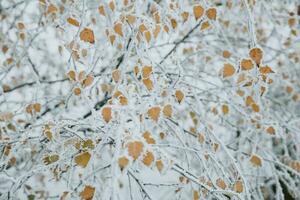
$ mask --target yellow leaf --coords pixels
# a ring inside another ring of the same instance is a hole
[[[209,21],[205,21],[201,23],[201,27],[200,30],[204,30],[210,27],[210,25]]]
[[[196,190],[194,190],[193,193],[193,200],[199,200],[200,199],[199,194],[200,193]]]
[[[47,9],[47,14],[49,14],[56,13],[58,10],[56,6],[52,4],[50,4]]]
[[[184,97],[184,93],[180,90],[176,90],[175,94],[176,100],[179,102],[177,103],[181,103]]]
[[[274,130],[273,126],[269,126],[266,130],[268,134],[273,135],[275,135],[275,128]]]
[[[147,30],[147,31],[144,32],[145,38],[148,44],[150,42],[151,38],[151,32]]]
[[[106,107],[102,108],[102,116],[105,122],[108,123],[112,118],[112,116],[111,107]]]
[[[132,25],[135,23],[136,19],[136,17],[132,15],[127,15],[127,17],[126,17],[129,24]]]
[[[128,105],[128,100],[125,96],[121,95],[120,97],[119,95],[119,101],[121,105]]]
[[[145,79],[143,79],[143,82],[147,89],[150,91],[153,89],[153,83],[151,79],[149,78]]]
[[[149,152],[150,151],[147,151],[145,156],[144,157],[142,162],[147,166],[150,166],[154,160],[154,156],[153,153]]]
[[[75,81],[76,77],[76,74],[74,70],[70,70],[67,74],[69,79]]]
[[[189,13],[185,11],[181,13],[181,17],[183,18],[183,22],[186,22],[188,20],[189,14]]]
[[[228,114],[229,110],[229,107],[226,105],[222,105],[222,111],[224,115]]]
[[[72,25],[78,27],[80,26],[79,22],[75,19],[70,17],[68,19],[67,17],[67,22]]]
[[[204,8],[200,5],[195,5],[193,8],[193,12],[196,20],[197,20],[201,17],[203,16],[204,12]]]
[[[274,72],[269,66],[268,66],[264,66],[266,67],[260,67],[259,70],[261,74],[275,73]]]
[[[155,144],[155,142],[156,144],[155,139],[153,139],[153,138],[150,133],[151,132],[145,131],[143,134],[144,139],[145,139],[148,144]]]
[[[164,166],[162,160],[157,160],[156,162],[156,166],[159,172],[161,172]]]
[[[242,70],[249,70],[253,68],[253,64],[251,60],[249,59],[242,59],[241,63],[240,63]]]
[[[140,32],[142,33],[148,29],[146,28],[145,24],[141,23],[143,24],[140,24],[139,29]]]
[[[148,112],[147,112],[149,117],[153,120],[157,122],[159,118],[161,109],[159,108],[161,107],[155,106],[157,107],[153,107],[148,110]]]
[[[166,105],[165,105],[163,109],[163,113],[165,117],[170,118],[172,117],[173,110],[172,109],[172,105],[168,104]]]
[[[243,191],[243,185],[242,181],[239,180],[235,182],[233,187],[235,192],[240,193],[244,192]]]
[[[92,30],[88,28],[84,28],[80,33],[80,39],[85,42],[89,42],[89,43],[93,44],[95,43],[94,34],[93,30]]]
[[[115,8],[115,4],[113,0],[109,2],[109,7],[113,12]]]
[[[35,111],[36,112],[40,112],[41,110],[41,104],[39,103],[35,103],[34,105],[33,103],[33,108]]]
[[[227,186],[224,180],[220,178],[219,177],[216,181],[216,185],[220,188],[224,190],[225,190]]]
[[[91,186],[87,185],[81,193],[80,191],[80,197],[84,200],[92,200],[95,192],[95,188]]]
[[[234,66],[228,63],[226,63],[225,65],[224,63],[223,70],[223,76],[224,78],[232,76],[235,72],[235,68],[233,67]]]
[[[83,167],[84,169],[87,165],[89,161],[91,156],[89,152],[84,152],[80,154],[74,157],[76,158],[74,160],[77,165]]]
[[[118,160],[118,163],[121,170],[122,172],[124,168],[128,165],[129,161],[127,157],[123,156],[124,157],[120,157]]]
[[[150,74],[151,76],[152,70],[152,66],[144,66],[142,69],[142,77],[146,79],[147,78],[149,78]]]
[[[121,75],[121,71],[117,69],[115,69],[114,71],[113,69],[112,76],[113,79],[116,83],[120,81]]]
[[[118,22],[120,23],[116,23],[114,26],[114,31],[119,35],[122,37],[123,37],[122,24],[123,23]]]
[[[48,165],[53,163],[59,160],[59,155],[55,154],[53,155],[48,155],[43,158],[43,161],[45,165]]]
[[[88,75],[83,81],[83,87],[87,87],[91,85],[92,85],[94,78],[92,75]]]
[[[246,106],[249,106],[255,103],[252,97],[253,96],[247,96],[246,99]]]
[[[127,144],[127,146],[129,155],[135,160],[138,158],[143,150],[144,145],[143,144],[141,141],[134,141]]]
[[[257,155],[253,154],[250,159],[250,162],[256,167],[261,167],[262,166],[262,162],[261,158]]]
[[[206,10],[206,16],[211,20],[216,20],[217,11],[216,8],[210,8]]]
[[[81,89],[78,87],[77,87],[73,89],[73,93],[77,96],[79,96],[81,93]]]
[[[171,25],[173,29],[176,29],[177,25],[177,23],[176,19],[172,18],[171,21]]]
[[[155,27],[155,28],[153,32],[154,38],[158,38],[157,37],[161,30],[161,27],[158,23]]]
[[[249,56],[250,56],[252,60],[254,60],[256,64],[260,64],[263,57],[263,51],[259,48],[254,48],[249,51]]]
[[[230,58],[231,54],[228,50],[224,50],[222,54],[224,58]]]
[[[254,102],[251,106],[252,110],[255,112],[259,112],[260,110],[259,106],[255,103]]]
[[[113,45],[116,38],[117,37],[113,34],[109,36],[109,38],[111,45]]]
[[[98,9],[99,13],[104,16],[106,16],[105,11],[105,9],[103,5],[100,5]]]

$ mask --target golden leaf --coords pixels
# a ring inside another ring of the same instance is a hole
[[[193,12],[196,20],[197,20],[201,17],[203,16],[204,12],[204,8],[200,5],[195,5],[193,8]]]
[[[84,200],[92,200],[95,192],[95,188],[91,186],[88,185],[87,184],[82,192],[80,192],[80,197]]]
[[[165,105],[163,109],[163,113],[165,117],[170,118],[172,117],[173,110],[172,109],[172,105],[168,104],[166,105]]]
[[[172,18],[171,21],[171,25],[173,29],[176,29],[177,25],[177,23],[176,19]]]
[[[193,190],[193,200],[199,200],[200,199],[199,192],[197,190]]]
[[[150,166],[154,160],[154,156],[153,153],[149,152],[150,151],[147,151],[145,156],[144,157],[142,162],[147,166]]]
[[[250,58],[255,61],[256,64],[260,64],[263,57],[263,51],[259,48],[254,48],[250,50],[249,53]]]
[[[242,181],[239,180],[235,182],[233,187],[235,192],[240,193],[244,192],[243,191],[243,185]]]
[[[160,108],[159,106],[155,106],[157,107],[153,107],[149,109],[147,113],[149,117],[153,120],[157,122],[159,118],[161,109]]]
[[[135,23],[136,19],[136,17],[132,15],[127,15],[126,19],[127,17],[127,22],[131,25],[133,25]]]
[[[210,27],[210,25],[209,21],[205,21],[201,23],[201,27],[200,30],[204,30]]]
[[[223,76],[224,78],[232,76],[235,72],[235,68],[233,67],[234,66],[228,63],[226,63],[225,65],[224,63],[223,70]]]
[[[210,8],[206,10],[206,15],[208,19],[212,20],[216,20],[217,16],[217,9],[215,8]]]
[[[128,100],[125,96],[121,95],[120,97],[119,95],[119,101],[121,105],[128,105]]]
[[[185,11],[181,13],[181,17],[183,18],[183,22],[186,22],[188,20],[189,14],[189,13]]]
[[[155,144],[156,143],[154,138],[152,137],[150,132],[146,131],[143,133],[144,140],[145,139],[148,144]]]
[[[112,76],[113,79],[116,83],[120,81],[121,75],[121,71],[117,69],[115,69],[114,71],[113,69]]]
[[[229,109],[228,105],[222,105],[222,111],[224,115],[228,114],[229,110]]]
[[[159,172],[161,172],[164,166],[162,160],[157,160],[156,162],[156,166]]]
[[[181,103],[184,97],[184,93],[180,90],[176,90],[175,95],[176,99],[178,103]]]
[[[261,158],[257,155],[253,154],[250,159],[250,162],[256,167],[261,167],[262,166],[262,162]]]
[[[155,28],[153,32],[154,38],[158,38],[157,37],[159,34],[161,30],[161,27],[158,23],[155,27]]]
[[[67,74],[68,78],[71,80],[75,81],[76,77],[76,74],[74,70],[70,70]]]
[[[129,155],[135,160],[138,158],[143,150],[144,145],[143,144],[141,141],[134,141],[127,144],[127,146]]]
[[[89,43],[93,44],[95,43],[94,34],[93,30],[92,30],[88,28],[84,28],[80,33],[80,39],[85,42],[89,42]]]
[[[73,93],[77,96],[79,96],[81,93],[81,89],[78,87],[77,87],[73,89]]]
[[[259,106],[255,103],[254,102],[251,106],[252,110],[255,112],[259,112],[260,110]]]
[[[84,169],[87,165],[90,159],[91,155],[89,152],[84,152],[80,154],[74,157],[76,158],[74,160],[77,165],[83,167]]]
[[[264,66],[266,67],[260,67],[259,70],[261,74],[275,73],[274,72],[269,66],[268,66]]]
[[[67,17],[67,22],[72,25],[78,27],[80,26],[79,22],[75,19],[70,17],[68,19]]]
[[[151,38],[151,32],[147,30],[147,31],[144,32],[145,38],[148,44],[150,42]]]
[[[47,9],[47,14],[49,14],[57,12],[58,10],[56,6],[52,4],[50,4]]]
[[[99,13],[104,16],[106,16],[105,11],[104,5],[100,5],[98,8]]]
[[[147,89],[150,91],[153,89],[153,83],[151,79],[149,78],[145,79],[143,79],[143,82]]]
[[[123,37],[122,24],[123,23],[118,22],[120,23],[116,23],[114,26],[114,31],[119,35],[122,37]]]
[[[227,186],[224,180],[220,178],[219,177],[216,181],[216,185],[220,188],[224,190],[225,190]]]
[[[112,116],[111,107],[106,107],[102,108],[102,116],[105,122],[108,123],[112,118]]]
[[[242,70],[249,70],[253,68],[253,64],[251,60],[249,59],[242,59],[241,63],[240,63]]]
[[[118,160],[118,163],[121,170],[122,172],[124,168],[128,165],[129,161],[127,157],[123,156],[124,157],[120,157]]]
[[[35,103],[34,105],[33,103],[33,108],[35,111],[36,112],[40,112],[41,110],[41,104],[39,103]]]
[[[266,130],[268,134],[273,135],[275,135],[275,130],[273,126],[269,126]]]
[[[230,58],[231,54],[228,50],[224,50],[222,53],[223,57],[226,58]]]
[[[149,78],[150,74],[151,76],[152,70],[152,66],[144,66],[142,69],[142,77],[146,79],[147,78]]]
[[[83,87],[87,87],[91,85],[92,85],[94,78],[92,75],[89,75],[84,79],[82,85],[83,83]]]
[[[59,160],[59,155],[55,154],[53,155],[48,155],[43,158],[43,161],[45,165],[48,165],[53,163]]]
[[[115,8],[115,5],[114,0],[113,0],[109,2],[109,7],[113,12]]]

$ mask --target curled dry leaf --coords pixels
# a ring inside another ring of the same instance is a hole
[[[80,195],[81,199],[86,200],[92,200],[95,192],[95,188],[89,185],[86,185],[83,191],[79,193],[81,194]]]
[[[228,63],[225,63],[223,67],[223,78],[224,78],[232,76],[235,72],[235,70],[234,66]]]
[[[75,156],[75,159],[74,160],[77,165],[82,167],[85,168],[89,162],[91,155],[89,152],[85,152],[81,153],[79,155]]]
[[[262,160],[258,155],[252,154],[250,158],[250,162],[254,165],[253,166],[257,167],[261,167],[262,165]]]
[[[256,64],[260,64],[263,57],[263,51],[259,48],[254,48],[250,50],[249,53],[250,58],[255,61]]]
[[[48,155],[43,158],[43,161],[45,165],[48,165],[53,163],[59,160],[59,155],[55,154],[51,155]]]
[[[193,12],[196,20],[197,20],[203,16],[204,12],[204,8],[200,5],[195,5],[193,8]]]
[[[158,121],[160,114],[161,108],[158,106],[154,107],[153,107],[149,109],[147,113],[150,118],[156,122]]]
[[[80,39],[85,42],[90,42],[88,43],[94,44],[95,42],[94,34],[93,30],[92,30],[88,28],[84,28],[80,33]]]
[[[127,146],[129,155],[134,159],[132,160],[136,160],[141,154],[143,150],[144,146],[144,144],[140,141],[133,141],[127,144]]]
[[[106,107],[102,108],[102,116],[105,122],[108,123],[112,118],[112,114],[111,107]]]
[[[129,161],[127,157],[123,156],[119,158],[118,161],[119,166],[122,172],[124,169],[127,165],[128,165]]]
[[[216,20],[217,12],[216,8],[208,8],[206,11],[206,16],[211,20]]]
[[[154,160],[154,156],[152,152],[147,151],[145,156],[144,157],[142,162],[147,166],[150,166]]]

